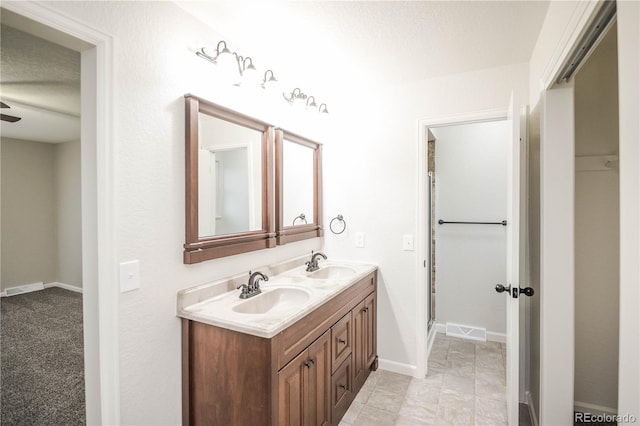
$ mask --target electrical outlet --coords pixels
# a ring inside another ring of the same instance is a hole
[[[413,251],[414,249],[414,239],[413,235],[404,235],[403,238],[402,246],[404,251]]]
[[[360,248],[364,248],[365,246],[365,236],[363,232],[356,232],[355,235],[355,247]]]
[[[131,291],[140,288],[139,263],[138,259],[133,261],[125,262],[120,263],[120,289],[121,293]]]

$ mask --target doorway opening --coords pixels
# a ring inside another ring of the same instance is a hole
[[[82,107],[80,141],[81,185],[82,309],[82,319],[84,350],[83,358],[84,366],[86,417],[87,424],[119,424],[119,417],[117,321],[118,287],[113,285],[117,280],[113,202],[113,184],[112,95],[113,41],[111,36],[102,33],[45,5],[31,2],[7,2],[2,5],[1,22],[27,33],[53,42],[80,53],[81,81],[80,95]]]
[[[509,138],[508,126],[505,120],[428,127],[428,134],[428,162],[431,185],[430,197],[431,229],[426,238],[431,240],[431,306],[436,308],[431,310],[430,320],[435,326],[437,332],[472,340],[505,342],[505,312],[504,299],[495,296],[494,286],[504,281],[506,273],[506,242],[507,166],[506,157]]]
[[[620,214],[618,159],[619,147],[617,27],[614,22],[574,76],[575,151],[575,206],[574,215],[575,237],[575,352],[574,375],[574,408],[577,413],[587,413],[593,415],[617,415],[618,400],[619,314],[620,272],[619,268]]]

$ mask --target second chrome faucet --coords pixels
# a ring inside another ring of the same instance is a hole
[[[326,260],[327,256],[320,252],[313,253],[312,251],[312,256],[310,261],[308,261],[305,263],[307,266],[306,270],[307,272],[311,272],[315,271],[319,269],[318,262],[318,257],[321,257]]]

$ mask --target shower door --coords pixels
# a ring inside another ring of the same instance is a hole
[[[432,189],[433,185],[433,172],[428,172],[427,185],[427,198],[428,208],[426,209],[427,213],[427,233],[428,249],[427,253],[429,261],[427,261],[428,268],[427,275],[427,303],[429,315],[428,317],[427,332],[430,332],[435,320],[434,301],[432,300],[433,294],[433,252],[432,254],[433,246],[433,225],[432,221],[433,193]]]

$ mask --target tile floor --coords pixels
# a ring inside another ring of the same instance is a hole
[[[489,342],[485,343],[450,337],[438,333],[431,353],[427,378],[418,379],[382,370],[372,372],[339,425],[382,425],[386,426],[399,425],[407,426],[420,425],[507,425],[505,393],[505,361],[506,349],[504,344]]]

